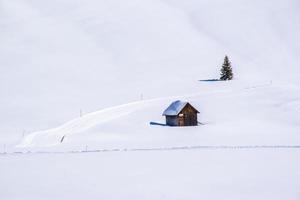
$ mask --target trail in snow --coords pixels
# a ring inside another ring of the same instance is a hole
[[[125,152],[146,151],[178,151],[183,150],[212,149],[210,150],[225,149],[237,150],[248,149],[300,149],[300,145],[221,145],[217,146],[207,145],[201,145],[197,146],[186,146],[168,147],[146,148],[133,148],[111,149],[100,149],[94,150],[72,151],[28,151],[24,152],[20,151],[10,152],[4,152],[0,153],[0,155],[17,155],[36,154],[72,154],[87,153],[91,153],[112,152]]]
[[[127,104],[110,108],[104,109],[93,113],[87,114],[79,118],[77,118],[59,127],[52,129],[44,131],[35,132],[27,136],[21,143],[18,147],[23,147],[30,146],[35,144],[34,139],[38,136],[47,136],[47,138],[51,137],[51,136],[56,138],[54,142],[52,142],[49,146],[57,144],[61,141],[63,137],[66,137],[72,134],[78,133],[88,129],[96,125],[101,124],[128,114],[134,111],[135,110],[129,110],[125,108],[130,107],[134,105],[139,105],[138,101],[133,103]]]

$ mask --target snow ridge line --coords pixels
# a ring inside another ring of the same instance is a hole
[[[272,83],[268,83],[264,84],[256,85],[229,90],[227,89],[221,89],[221,90],[198,93],[189,94],[178,96],[162,97],[139,101],[135,101],[130,103],[124,104],[119,105],[106,108],[94,112],[88,113],[82,117],[76,118],[65,123],[58,127],[46,130],[38,131],[31,133],[24,138],[22,140],[20,144],[16,145],[16,147],[26,147],[33,146],[36,136],[41,136],[47,134],[52,136],[57,137],[55,141],[46,146],[54,146],[60,144],[63,138],[74,134],[79,133],[92,127],[96,124],[102,123],[110,120],[116,118],[129,114],[134,108],[137,109],[141,106],[146,106],[153,102],[166,100],[170,100],[186,98],[192,98],[196,96],[207,94],[213,94],[221,92],[231,92],[237,90],[244,90],[255,89],[263,87],[267,87],[272,85]],[[106,118],[100,117],[104,114],[110,114],[110,117]],[[117,115],[114,112],[119,111],[117,112],[122,113]],[[125,109],[132,108],[130,111]]]
[[[129,149],[125,148],[121,149],[115,148],[117,149],[107,149],[89,150],[85,150],[79,151],[81,150],[69,151],[39,151],[13,152],[1,152],[0,155],[16,155],[37,154],[73,154],[90,153],[94,153],[115,152],[126,152],[147,151],[175,151],[186,150],[207,149],[215,150],[222,149],[238,150],[245,149],[300,149],[300,145],[221,145],[217,146],[209,145],[201,145],[197,146],[188,146],[168,147],[146,148],[133,148]]]

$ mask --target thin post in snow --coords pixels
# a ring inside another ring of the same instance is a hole
[[[140,99],[141,101],[145,99],[144,98],[143,93],[140,95]]]
[[[60,143],[62,143],[64,141],[65,137],[65,135],[61,138]]]

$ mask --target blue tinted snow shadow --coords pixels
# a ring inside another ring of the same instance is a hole
[[[215,82],[222,81],[224,80],[216,79],[204,79],[202,80],[198,80],[201,82]]]

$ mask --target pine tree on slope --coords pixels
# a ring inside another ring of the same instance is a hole
[[[224,59],[224,63],[223,63],[221,71],[221,75],[220,80],[232,80],[233,78],[233,74],[231,64],[229,60],[227,54]]]

